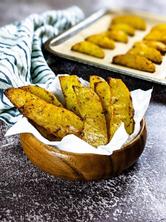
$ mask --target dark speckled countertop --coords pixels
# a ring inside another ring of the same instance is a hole
[[[23,153],[17,136],[14,137],[4,138],[7,126],[1,122],[0,127],[0,221],[45,221],[55,221],[59,222],[74,221],[84,221],[135,222],[166,222],[166,117],[166,87],[156,85],[152,85],[143,81],[121,76],[120,77],[126,82],[130,89],[139,88],[147,89],[153,86],[154,88],[152,99],[146,117],[148,129],[148,138],[144,152],[135,165],[119,176],[107,180],[103,180],[95,182],[75,182],[67,181],[50,176],[33,166]],[[32,12],[40,12],[49,9],[57,9],[66,7],[75,4],[79,5],[87,14],[103,6],[108,6],[108,1],[99,1],[95,0],[91,1],[72,0],[68,1],[62,0],[34,1],[5,0],[0,2],[0,26],[17,19],[21,19]],[[55,57],[50,59],[49,54],[47,58],[50,65],[56,73],[75,73],[85,77],[92,73],[99,73],[106,76],[115,74],[106,71],[64,60]],[[129,1],[123,1],[124,6],[136,7],[142,9],[149,9],[148,1],[138,0],[136,4]],[[166,12],[166,3],[159,1],[151,1],[151,11]],[[110,5],[116,5],[114,1],[109,1]],[[119,0],[116,4],[123,4]]]

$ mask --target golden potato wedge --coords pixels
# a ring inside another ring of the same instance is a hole
[[[160,23],[162,24],[158,24],[152,27],[151,31],[157,30],[158,31],[162,31],[160,32],[165,31],[166,31],[166,23]]]
[[[38,86],[33,85],[30,85],[26,86],[20,87],[20,89],[24,89],[22,90],[27,91],[37,96],[41,99],[45,100],[47,102],[55,105],[56,106],[63,107],[63,106],[59,101],[54,94],[45,89]],[[43,136],[47,139],[52,140],[58,140],[58,138],[52,134],[50,134],[47,130],[42,127],[38,125],[33,121],[30,121],[41,134]]]
[[[101,77],[96,75],[92,75],[91,77],[90,75],[90,86],[96,93],[99,97],[102,105],[106,120],[106,122],[108,133],[108,139],[109,137],[109,129],[110,121],[111,113],[110,115],[111,109],[110,110],[111,104],[111,99],[110,88],[107,82]]]
[[[73,86],[80,86],[81,88],[81,84],[79,80],[78,76],[74,75],[69,75],[71,76],[60,76],[59,78],[61,86],[62,91],[64,95],[66,104],[66,108],[72,111],[76,114],[79,115],[79,112],[77,103],[77,99],[74,91]]]
[[[93,34],[95,35],[88,36],[85,40],[89,42],[91,42],[101,47],[101,48],[110,49],[114,49],[115,47],[115,42],[113,40],[102,34]]]
[[[104,58],[105,55],[103,50],[98,46],[93,43],[86,41],[81,41],[83,42],[76,43],[76,44],[72,46],[71,50],[82,53],[92,56],[99,58],[102,58],[100,59]]]
[[[132,134],[134,130],[134,121],[133,117],[134,115],[134,111],[132,103],[132,101],[129,90],[123,82],[122,80],[113,78],[109,78],[108,81],[109,87],[110,85],[111,97],[111,106],[112,112],[110,128],[110,133],[111,137],[112,137],[119,126],[121,122],[124,122],[125,128],[128,134]]]
[[[164,33],[158,30],[153,30],[155,31],[152,31],[149,33],[144,37],[144,40],[152,41],[156,41],[163,42],[165,45],[166,43],[166,33]]]
[[[56,141],[61,139],[52,134],[47,131],[47,129],[44,129],[46,128],[40,126],[33,121],[31,120],[28,121],[39,131],[42,136],[51,141]]]
[[[100,100],[96,93],[90,88],[86,87],[79,87],[75,86],[73,87],[77,97],[79,112],[83,120],[84,126],[81,137],[84,140],[95,147],[106,144],[108,141],[107,134],[107,130],[105,117],[103,113],[103,108],[101,104]]]
[[[96,116],[96,114],[104,112],[99,98],[95,92],[91,88],[87,87],[81,87],[75,86],[73,87],[76,94],[77,99],[78,103],[79,112],[80,114],[83,119],[87,117],[87,116],[90,117]]]
[[[110,140],[111,136],[110,128],[112,112],[111,105],[111,92],[110,87],[106,81],[100,81],[95,84],[95,89],[94,89],[96,93],[99,97],[101,101],[103,108],[106,120],[107,130],[108,140]]]
[[[159,51],[163,54],[165,54],[166,52],[166,45],[164,43],[157,41],[152,41],[144,40],[143,43],[150,47],[151,47]]]
[[[95,75],[91,75],[90,78],[90,87],[94,90],[95,90],[95,86],[98,82],[105,81],[102,77]]]
[[[128,37],[126,33],[120,30],[111,30],[106,32],[105,31],[105,35],[109,37],[109,38],[114,40],[115,41],[125,43],[129,42],[128,41]]]
[[[101,101],[103,108],[104,111],[107,115],[107,112],[109,109],[110,104],[111,100],[111,96],[110,87],[106,81],[99,81],[101,82],[97,82],[95,85],[95,86],[94,90],[99,97]]]
[[[59,107],[63,107],[63,106],[59,100],[58,100],[54,94],[50,92],[45,89],[38,86],[32,85],[27,85],[29,86],[24,86],[19,88],[22,89],[31,93],[35,95],[49,103],[54,104],[54,105]]]
[[[109,30],[120,30],[124,32],[128,35],[130,36],[134,36],[135,32],[135,29],[131,26],[127,24],[123,23],[119,23],[115,24],[111,24],[109,27]]]
[[[18,108],[21,113],[29,119],[33,121],[38,125],[46,129],[49,134],[53,134],[55,136],[59,138],[63,138],[64,136],[68,134],[72,134],[79,135],[82,130],[83,126],[83,123],[79,117],[70,111],[64,108],[55,106],[55,105],[48,103],[42,99],[27,91],[17,88],[10,88],[5,91],[5,94],[14,105]]]
[[[124,66],[135,69],[148,72],[152,73],[155,72],[155,66],[151,61],[144,57],[139,55],[135,55],[127,53],[128,54],[118,55],[113,57],[112,63],[115,64]]]
[[[138,16],[134,15],[119,15],[121,16],[117,16],[112,19],[112,24],[116,24],[120,23],[129,24],[127,25],[131,26],[136,29],[141,30],[145,30],[146,28],[146,24],[145,20]]]
[[[162,56],[160,52],[157,50],[153,48],[148,46],[145,44],[141,42],[138,42],[127,52],[134,55],[139,55],[144,57],[150,60],[155,63],[160,64],[161,64],[162,60]]]

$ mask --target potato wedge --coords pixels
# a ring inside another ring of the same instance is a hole
[[[148,59],[157,64],[161,64],[162,60],[162,56],[160,52],[157,50],[153,48],[148,46],[145,44],[141,42],[138,42],[127,52],[134,55],[139,55],[144,57]]]
[[[148,72],[152,73],[155,72],[155,66],[151,61],[144,57],[143,56],[130,54],[128,53],[129,54],[118,55],[113,57],[112,63],[115,64],[124,66],[135,69]]]
[[[95,85],[95,89],[94,89],[96,93],[99,97],[101,101],[101,103],[103,107],[104,112],[106,120],[107,130],[108,140],[110,140],[111,136],[110,128],[112,112],[111,105],[111,92],[110,87],[106,81],[105,80],[103,81],[97,82]]]
[[[51,141],[56,141],[62,139],[60,138],[59,138],[52,134],[47,131],[47,129],[44,129],[46,128],[40,126],[33,121],[31,120],[28,121],[39,131],[42,136]]]
[[[80,87],[74,86],[74,90],[76,94],[78,103],[79,112],[83,120],[84,126],[82,133],[81,138],[90,144],[95,147],[106,144],[108,142],[107,133],[106,122],[105,117],[103,113],[103,109],[99,98],[95,92],[90,88],[86,87]]]
[[[102,77],[95,75],[91,75],[90,78],[90,87],[94,90],[95,90],[95,86],[98,82],[105,81]]]
[[[152,31],[149,33],[144,37],[144,40],[147,40],[150,41],[148,40],[153,41],[158,41],[163,43],[166,44],[166,33],[164,33],[158,30],[153,30],[155,31]]]
[[[160,23],[162,24],[158,24],[152,27],[151,31],[157,30],[160,31],[166,31],[166,23]]]
[[[59,78],[61,86],[62,91],[64,95],[66,104],[66,108],[72,111],[76,114],[79,115],[79,112],[77,103],[77,99],[74,91],[73,86],[77,86],[81,87],[81,84],[78,77],[75,75],[71,75],[69,76],[60,76]]]
[[[108,139],[109,137],[109,130],[111,114],[111,108],[110,110],[111,104],[111,96],[110,87],[106,81],[101,77],[95,75],[91,75],[93,76],[90,76],[90,86],[95,92],[99,97],[102,105],[106,120],[106,122],[108,133]]]
[[[97,115],[103,112],[103,110],[100,99],[99,98],[97,95],[91,88],[87,87],[80,87],[74,86],[73,88],[76,94],[77,99],[78,103],[79,112],[81,116],[83,119],[87,117],[92,117]]]
[[[119,15],[121,16],[117,16],[112,19],[112,24],[117,24],[122,23],[127,24],[131,26],[136,29],[141,30],[145,30],[146,28],[146,24],[145,20],[138,16],[134,15]]]
[[[5,94],[14,105],[18,108],[21,113],[29,119],[33,121],[38,125],[42,127],[47,130],[49,134],[53,134],[55,136],[59,138],[63,138],[64,136],[68,134],[72,134],[79,135],[83,127],[83,123],[79,117],[70,111],[64,108],[55,106],[55,105],[48,103],[42,99],[27,91],[17,88],[10,88],[5,91]]]
[[[129,90],[123,82],[123,81],[119,79],[109,78],[108,81],[109,87],[110,85],[111,97],[111,106],[112,112],[110,128],[110,131],[111,139],[112,137],[119,126],[121,122],[124,122],[125,128],[128,134],[132,134],[134,130],[134,121],[133,117],[134,115],[134,111],[132,103],[132,101]]]
[[[95,35],[88,36],[85,40],[93,43],[101,47],[101,48],[110,49],[114,49],[115,47],[115,42],[113,40],[102,34],[93,34]]]
[[[115,41],[125,43],[129,42],[128,41],[128,37],[126,33],[120,30],[111,30],[106,32],[105,31],[105,35],[109,37],[109,38],[114,40]]]
[[[127,24],[123,23],[119,23],[115,24],[111,24],[109,27],[109,30],[120,30],[124,32],[128,35],[130,36],[134,36],[135,32],[135,29],[131,26]]]
[[[103,50],[98,46],[93,43],[86,41],[81,41],[83,42],[76,43],[76,44],[72,46],[71,50],[82,53],[92,56],[99,58],[102,58],[100,59],[104,58],[105,55]]]
[[[163,54],[165,54],[166,52],[166,45],[164,43],[157,41],[152,41],[144,40],[143,43],[150,47],[151,47],[159,51]]]
[[[54,94],[45,89],[38,86],[32,85],[27,85],[29,86],[24,86],[19,88],[22,89],[31,93],[39,97],[39,98],[44,100],[49,103],[54,104],[54,105],[59,107],[63,107],[63,106],[59,101]],[[50,134],[47,130],[42,127],[38,125],[33,121],[30,121],[35,128],[39,131],[41,135],[45,137],[47,139],[51,141],[52,140],[58,140],[58,138],[52,134]]]
[[[54,94],[50,92],[45,89],[38,86],[33,85],[30,85],[26,86],[20,87],[20,89],[24,89],[22,90],[27,91],[35,95],[49,103],[54,104],[54,105],[59,107],[63,107],[63,106],[59,101]]]

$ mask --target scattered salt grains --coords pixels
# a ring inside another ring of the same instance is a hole
[[[116,208],[113,213],[113,216],[114,220],[118,220],[118,216],[120,216],[122,212],[122,211],[120,208]]]

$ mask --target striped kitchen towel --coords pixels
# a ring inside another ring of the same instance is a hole
[[[13,107],[13,106],[4,94],[4,89],[11,87],[17,87],[29,84],[44,84],[46,88],[50,84],[51,84],[55,77],[55,75],[48,66],[46,62],[42,53],[41,47],[43,43],[51,37],[56,36],[69,28],[77,23],[84,18],[84,13],[77,7],[75,6],[68,9],[59,11],[49,11],[44,13],[40,15],[34,14],[30,16],[24,20],[20,22],[16,22],[10,25],[0,28],[0,119],[10,125],[12,125],[16,122],[20,115],[17,109]]]

